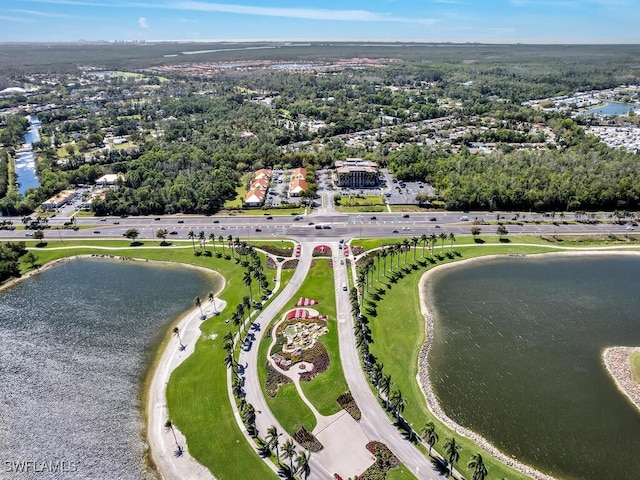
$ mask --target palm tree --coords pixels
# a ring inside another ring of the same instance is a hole
[[[174,335],[176,335],[179,340],[180,345],[180,349],[183,350],[186,348],[182,343],[180,335],[179,329],[176,325],[173,330]]]
[[[428,240],[428,235],[427,237],[426,233],[421,235],[420,240],[422,244],[422,257],[424,257],[424,252],[425,246]]]
[[[278,431],[276,426],[272,426],[267,429],[266,441],[269,448],[275,449],[276,454],[278,463],[279,463],[279,438],[281,434]]]
[[[420,239],[420,238],[415,236],[413,237],[412,237],[410,242],[413,247],[413,259],[415,262],[416,258],[416,254],[417,244],[419,243]]]
[[[433,256],[434,247],[437,242],[438,237],[437,236],[435,233],[431,233],[429,236],[429,241],[431,245],[431,255]]]
[[[245,286],[249,287],[249,293],[250,293],[249,297],[252,302],[252,290],[251,286],[253,279],[250,270],[245,270],[242,281]]]
[[[407,261],[407,255],[410,248],[409,248],[411,243],[410,242],[409,240],[405,238],[402,242],[402,248],[404,251],[404,262],[406,265]]]
[[[382,376],[382,378],[380,382],[380,393],[385,396],[385,401],[386,407],[388,410],[389,406],[389,399],[390,389],[392,384],[391,380],[391,376],[388,374]]]
[[[214,254],[216,251],[216,246],[215,242],[216,238],[215,233],[214,234],[213,232],[209,234],[209,239],[211,242],[213,246]]]
[[[235,361],[233,349],[229,349],[226,353],[224,359],[224,364],[226,368],[231,368],[233,372],[236,363]]]
[[[392,393],[391,398],[391,406],[393,410],[397,420],[399,420],[402,413],[406,407],[407,401],[402,395],[401,391],[398,389]]]
[[[284,444],[282,448],[283,450],[283,457],[290,460],[290,467],[293,472],[293,460],[295,456],[296,452],[295,450],[295,446],[291,440],[292,439],[288,439]]]
[[[223,243],[224,237],[221,235],[218,236],[218,240],[221,244],[222,242],[223,256],[225,252],[225,246],[224,241]]]
[[[201,316],[204,317],[204,313],[203,313],[201,300],[199,296],[196,296],[194,300],[194,302],[197,308],[199,308]]]
[[[450,465],[450,470],[449,475],[452,475],[453,465],[459,460],[460,454],[461,446],[456,443],[455,437],[451,437],[447,439],[444,445],[445,452],[446,458]]]
[[[425,427],[421,430],[421,434],[429,447],[429,455],[431,455],[431,450],[433,446],[440,439],[435,429],[435,425],[434,425],[433,421],[428,421],[425,425]]]
[[[488,473],[487,469],[483,462],[482,456],[479,454],[473,454],[471,458],[467,465],[468,468],[473,469],[472,480],[484,480]]]
[[[232,246],[230,247],[232,250],[232,255],[235,259],[235,248],[233,248],[233,244],[232,245],[233,238],[233,236],[232,235],[228,235],[227,238],[227,242],[231,244]]]
[[[204,251],[205,248],[205,245],[206,235],[204,231],[200,231],[198,234],[198,239],[200,244]]]
[[[296,460],[297,472],[304,475],[304,479],[307,479],[310,473],[310,468],[309,463],[310,453],[300,452],[297,457]]]
[[[188,238],[192,240],[193,250],[195,253],[195,240],[196,236],[193,230],[190,229],[187,234]]]
[[[448,236],[448,237],[450,241],[450,249],[452,249],[452,244],[455,242],[456,238],[454,232],[450,232]]]
[[[224,335],[223,340],[225,343],[229,343],[232,347],[232,349],[235,342],[235,335],[230,331],[229,331]]]
[[[177,441],[177,439],[171,420],[168,419],[165,423],[164,427],[168,429],[172,432],[176,445],[180,450],[180,447]]]
[[[441,251],[444,247],[444,242],[447,238],[447,234],[445,232],[441,232],[439,235],[439,238],[442,242]]]
[[[215,295],[213,292],[209,292],[208,296],[208,300],[213,303],[214,313],[214,315],[218,315],[218,313],[215,301]]]
[[[383,247],[383,248],[380,253],[381,256],[383,261],[383,274],[386,278],[386,259],[389,254],[388,250],[387,249]]]

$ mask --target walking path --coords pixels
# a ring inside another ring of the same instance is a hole
[[[207,318],[224,309],[227,305],[223,300],[214,299],[215,305],[211,302],[202,303],[202,314],[198,308],[189,312],[177,325],[179,330],[180,338],[174,335],[165,348],[154,370],[147,396],[146,412],[147,416],[147,435],[152,459],[163,479],[168,480],[173,479],[210,480],[214,478],[210,471],[199,463],[189,455],[186,440],[180,431],[173,425],[172,431],[164,426],[169,419],[166,400],[166,387],[171,373],[194,351],[196,342],[201,334],[200,327],[203,315]]]

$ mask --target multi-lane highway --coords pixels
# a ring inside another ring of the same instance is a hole
[[[567,234],[633,234],[638,229],[630,221],[623,224],[609,223],[607,213],[597,214],[598,224],[576,223],[574,216],[568,213],[562,221],[537,213],[529,213],[516,219],[513,213],[464,212],[345,214],[324,210],[328,213],[313,212],[303,216],[253,215],[219,216],[170,216],[148,217],[80,217],[76,219],[77,230],[64,227],[67,217],[54,217],[49,220],[49,228],[45,230],[45,238],[122,238],[127,229],[138,229],[140,241],[160,241],[156,235],[158,230],[164,229],[168,231],[167,240],[188,238],[188,231],[204,231],[207,237],[211,234],[238,237],[242,240],[269,239],[287,237],[305,239],[332,239],[360,237],[409,237],[433,233],[452,232],[456,235],[469,235],[475,221],[481,231],[480,235],[496,235],[498,216],[510,235],[528,234],[532,235]],[[33,231],[18,229],[14,230],[0,230],[0,239],[27,238]],[[14,226],[22,226],[21,218],[12,218]]]

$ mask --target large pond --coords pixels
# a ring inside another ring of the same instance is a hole
[[[426,289],[435,314],[435,338],[429,359],[430,373],[435,392],[448,417],[482,435],[506,453],[559,478],[574,479],[637,479],[640,473],[640,414],[617,389],[602,364],[601,353],[605,347],[615,345],[640,346],[640,256],[627,255],[595,256],[548,256],[498,259],[467,264],[435,274]],[[475,452],[463,452],[464,459]]]
[[[637,108],[637,106],[633,104],[629,104],[617,102],[608,102],[603,106],[587,110],[586,110],[580,114],[585,115],[595,115],[604,116],[611,115],[616,116],[625,114]]]
[[[71,260],[44,272],[0,293],[0,474],[1,478],[95,479],[136,480],[154,477],[145,464],[145,445],[141,409],[142,380],[150,357],[173,319],[194,306],[194,297],[206,298],[207,293],[216,289],[216,279],[196,269],[139,262],[87,258]],[[16,473],[12,462],[56,462],[66,473]]]

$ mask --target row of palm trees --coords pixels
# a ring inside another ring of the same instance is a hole
[[[280,439],[281,433],[279,433],[276,426],[272,426],[267,429],[267,434],[264,441],[263,450],[275,451],[278,464],[280,468],[280,473],[284,478],[293,479],[295,474],[303,475],[306,480],[310,472],[310,467],[309,462],[310,456],[309,452],[302,451],[297,454],[295,445],[290,437],[282,446],[282,457],[289,461],[289,466],[280,462]],[[294,466],[294,458],[295,460],[295,469]]]
[[[459,460],[462,447],[457,442],[454,436],[447,438],[444,444],[445,459],[449,464],[449,475],[452,475],[453,467]],[[484,480],[488,474],[488,471],[481,454],[477,453],[471,456],[467,464],[468,468],[473,469],[472,480]],[[429,447],[429,455],[431,456],[432,447],[438,442],[439,436],[437,432],[433,421],[428,421],[421,431],[422,439]]]
[[[410,439],[417,438],[428,445],[430,457],[432,448],[439,440],[439,436],[432,421],[427,422],[425,426],[421,431],[422,439],[416,436],[412,427],[402,416],[407,403],[400,389],[394,389],[391,375],[384,373],[384,365],[378,361],[369,351],[369,345],[372,341],[371,332],[366,319],[361,313],[361,309],[369,289],[369,285],[374,281],[373,272],[378,271],[378,282],[381,269],[385,277],[387,270],[386,260],[390,259],[390,271],[394,272],[394,261],[397,256],[397,268],[400,269],[400,261],[403,255],[406,264],[408,254],[413,246],[413,258],[415,262],[417,246],[421,241],[423,246],[422,257],[426,245],[430,245],[431,255],[437,240],[441,240],[443,249],[445,240],[449,239],[451,247],[455,241],[455,235],[442,232],[439,237],[432,233],[430,236],[414,237],[376,251],[372,260],[363,264],[358,271],[358,285],[365,285],[363,291],[359,293],[357,288],[352,288],[349,293],[350,302],[353,316],[356,320],[354,324],[354,331],[356,342],[364,368],[376,390],[379,398],[384,401],[384,407],[395,416],[398,424],[402,424],[408,429]],[[449,475],[453,474],[453,465],[459,461],[461,448],[453,435],[445,441],[444,446],[445,458],[449,465]],[[481,454],[472,455],[467,465],[473,472],[472,480],[484,480],[488,473]],[[380,270],[380,262],[384,263]]]

